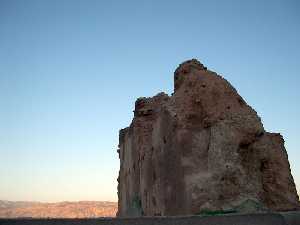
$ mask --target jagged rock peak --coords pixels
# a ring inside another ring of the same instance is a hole
[[[174,91],[176,91],[181,85],[184,81],[187,75],[194,72],[201,71],[205,72],[207,71],[207,67],[204,66],[201,62],[196,59],[190,59],[192,60],[188,60],[180,64],[174,73]]]
[[[193,59],[195,58],[189,60],[182,62],[184,63],[179,64],[178,68],[175,71],[175,75],[176,73],[181,71],[186,73],[188,71],[184,71],[184,69],[193,68],[201,70],[205,70],[207,69],[201,62],[196,59]]]
[[[163,102],[167,102],[169,100],[169,96],[166,93],[163,92],[159,93],[151,98],[141,97],[136,100],[135,105],[134,115],[138,117],[139,116],[143,116],[152,115],[152,114],[156,108],[158,108]]]

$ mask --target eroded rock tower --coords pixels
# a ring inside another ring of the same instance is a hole
[[[277,133],[269,133],[265,131],[258,115],[226,80],[214,72],[208,70],[199,61],[192,59],[181,64],[176,70],[174,76],[174,93],[170,98],[167,94],[161,93],[151,98],[140,98],[136,101],[133,121],[129,127],[120,130],[119,143],[120,170],[118,181],[118,187],[119,207],[118,216],[188,215],[200,213],[204,210],[228,210],[236,208],[246,201],[256,202],[271,210],[291,210],[299,208],[299,202],[282,136]]]

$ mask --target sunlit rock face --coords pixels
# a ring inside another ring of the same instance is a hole
[[[130,126],[120,131],[119,146],[120,168],[118,182],[118,216],[189,215],[197,214],[205,211],[227,210],[236,209],[245,202],[249,201],[259,203],[263,208],[277,211],[298,209],[299,205],[298,197],[291,173],[283,138],[280,134],[266,132],[257,113],[251,108],[227,81],[215,72],[210,71],[197,60],[193,59],[180,64],[174,74],[174,94],[171,96],[161,93],[151,98],[138,98],[135,104],[134,117]]]

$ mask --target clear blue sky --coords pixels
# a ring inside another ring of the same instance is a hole
[[[261,116],[266,130],[282,133],[285,139],[293,174],[297,184],[300,186],[300,144],[299,140],[300,114],[300,43],[300,5],[298,0],[242,1],[188,1],[155,1],[147,0],[125,1],[21,0],[0,0],[0,199],[15,200],[59,201],[68,200],[117,200],[116,182],[119,165],[117,152],[118,138],[118,130],[129,125],[133,116],[134,101],[137,97],[154,95],[159,92],[164,91],[170,94],[173,88],[173,72],[179,63],[189,58],[197,58],[210,69],[218,72],[231,82],[245,99]]]

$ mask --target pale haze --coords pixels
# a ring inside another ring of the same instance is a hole
[[[203,1],[119,1],[27,0],[0,0],[0,182],[0,200],[57,201],[102,200],[117,201],[117,181],[119,162],[117,151],[119,130],[129,125],[132,119],[135,99],[142,96],[152,96],[162,91],[171,94],[173,90],[173,73],[179,63],[195,57],[210,69],[219,73],[231,83],[245,100],[257,111],[263,122],[266,130],[281,133],[284,137],[293,175],[299,191],[300,183],[299,122],[300,108],[300,61],[300,4],[297,0],[253,1],[219,1],[215,0]]]

